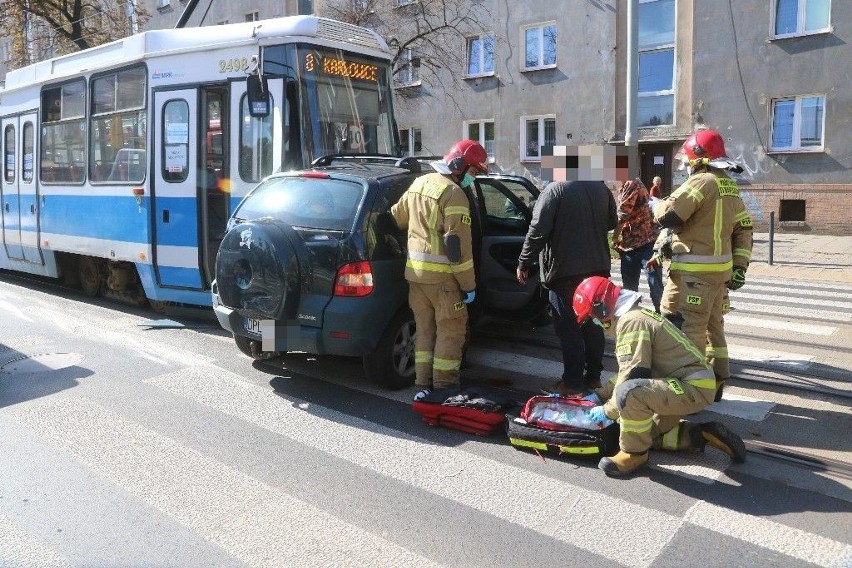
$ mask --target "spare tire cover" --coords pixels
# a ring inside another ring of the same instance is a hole
[[[298,306],[301,284],[301,269],[297,251],[305,246],[298,235],[287,223],[264,219],[240,223],[229,230],[220,245],[216,262],[216,278],[221,302],[226,306],[233,308],[246,317],[261,319],[292,319]]]

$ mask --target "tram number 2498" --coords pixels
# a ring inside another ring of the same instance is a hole
[[[250,60],[246,57],[237,57],[233,58],[219,60],[218,65],[219,73],[235,72],[248,70]]]

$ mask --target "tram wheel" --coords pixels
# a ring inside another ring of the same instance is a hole
[[[88,297],[95,297],[99,295],[101,291],[101,272],[98,260],[92,257],[85,256],[80,258],[78,266],[79,281],[82,290]]]

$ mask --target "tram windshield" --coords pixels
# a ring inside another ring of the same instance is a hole
[[[266,47],[264,54],[264,74],[270,77],[285,76],[287,106],[284,117],[284,167],[304,167],[314,159],[324,155],[370,153],[396,155],[393,128],[389,62],[336,49],[303,44]]]

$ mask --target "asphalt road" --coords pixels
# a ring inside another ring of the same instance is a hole
[[[696,418],[722,420],[745,438],[751,451],[746,464],[735,465],[713,448],[698,456],[657,452],[645,473],[628,480],[607,479],[592,461],[550,458],[512,449],[501,434],[486,439],[422,424],[409,408],[413,389],[389,393],[374,387],[364,375],[359,360],[293,354],[267,362],[250,362],[212,321],[167,318],[0,274],[0,566],[465,566],[852,566],[852,456],[849,445],[852,317],[852,289],[756,278],[735,299],[728,330],[738,380],[727,390],[725,399]],[[530,392],[549,385],[562,368],[551,329],[483,322],[467,355],[466,381],[510,392]]]

